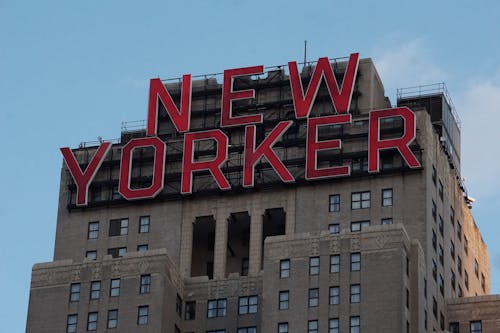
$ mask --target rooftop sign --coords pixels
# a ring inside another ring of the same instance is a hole
[[[160,104],[164,107],[177,132],[183,134],[183,148],[181,194],[187,195],[193,192],[193,174],[202,171],[209,171],[220,190],[226,191],[231,190],[231,185],[222,170],[222,165],[227,161],[229,141],[228,136],[220,129],[231,127],[243,127],[245,133],[244,138],[243,187],[250,188],[254,186],[255,166],[264,156],[283,183],[294,183],[295,179],[273,149],[274,144],[279,141],[295,120],[280,121],[261,142],[256,143],[256,126],[263,123],[263,113],[234,116],[232,110],[233,101],[255,98],[255,89],[235,90],[233,81],[238,77],[264,74],[264,65],[224,70],[220,116],[220,128],[202,131],[190,131],[192,88],[192,79],[190,74],[183,75],[182,79],[179,108],[166,87],[159,78],[151,79],[150,83],[146,137],[133,139],[122,147],[119,183],[119,193],[127,200],[153,198],[161,192],[164,186],[166,151],[166,144],[157,135]],[[349,112],[359,61],[359,53],[354,53],[349,56],[343,80],[339,87],[328,57],[319,58],[308,85],[304,90],[296,61],[288,62],[290,86],[293,102],[295,119],[307,119],[307,129],[305,165],[305,179],[309,181],[334,177],[349,176],[351,171],[349,165],[325,167],[319,168],[317,161],[318,151],[341,149],[341,139],[319,140],[318,131],[322,126],[352,123],[352,117]],[[368,158],[368,173],[379,173],[380,150],[397,149],[410,169],[420,167],[419,162],[409,147],[416,135],[415,114],[406,107],[369,111]],[[104,141],[98,148],[86,168],[82,170],[70,148],[61,148],[64,160],[77,187],[76,206],[86,206],[88,202],[88,188],[113,144]],[[132,161],[135,148],[153,147],[154,151],[152,186],[136,189],[131,188]],[[326,83],[330,99],[337,114],[310,118],[312,107],[322,81]],[[404,124],[404,133],[400,138],[380,139],[380,118],[401,117]],[[215,144],[215,156],[209,160],[200,160],[195,158],[195,143],[209,140]]]

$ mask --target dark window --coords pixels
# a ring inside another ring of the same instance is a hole
[[[474,271],[477,278],[479,278],[479,264],[477,260],[478,259],[474,259]]]
[[[444,330],[445,326],[445,322],[443,313],[440,313],[440,329],[443,330]]]
[[[290,261],[289,259],[285,259],[280,261],[280,278],[288,278],[290,275]]]
[[[437,319],[437,302],[435,297],[433,297],[433,314],[436,319]]]
[[[329,319],[329,329],[328,333],[339,333],[339,319],[337,318],[331,318],[333,319]]]
[[[367,191],[363,192],[353,192],[351,195],[351,209],[355,210],[357,209],[370,208],[370,191]]]
[[[77,331],[77,322],[78,318],[77,314],[72,314],[67,316],[67,324],[66,333],[76,333]]]
[[[350,302],[353,303],[359,303],[360,301],[360,284],[351,284],[350,289]]]
[[[458,294],[457,292],[458,297],[463,297],[463,290],[461,286],[459,284],[458,286]]]
[[[432,180],[434,184],[435,186],[436,184],[437,176],[437,172],[435,167],[433,164],[432,169]]]
[[[287,322],[285,323],[279,323],[278,326],[278,333],[288,333],[288,324]]]
[[[81,284],[79,283],[72,283],[70,286],[70,299],[69,297],[70,302],[79,301],[80,299],[80,294]]]
[[[240,297],[239,300],[239,309],[238,313],[241,315],[246,314],[252,314],[257,313],[258,305],[258,296],[254,295],[255,296],[248,296]]]
[[[120,295],[120,287],[121,281],[118,277],[118,279],[111,279],[110,284],[110,295],[111,297],[115,297]]]
[[[280,291],[279,294],[279,309],[282,310],[287,310],[289,307],[289,291],[287,290],[285,291]]]
[[[309,320],[308,323],[308,333],[318,333],[318,320]]]
[[[465,269],[464,272],[464,280],[467,291],[469,288],[468,272]]]
[[[437,214],[437,209],[436,204],[433,198],[432,200],[432,215],[434,219],[435,220],[436,220]]]
[[[142,244],[137,246],[137,251],[139,252],[143,252],[148,250],[148,244]]]
[[[384,225],[389,225],[393,224],[393,219],[391,218],[385,218],[381,219],[381,224]]]
[[[194,320],[196,317],[196,302],[194,301],[190,301],[185,303],[185,320]]]
[[[126,251],[126,247],[121,247],[119,248],[112,248],[108,249],[107,253],[113,257],[113,258],[117,258],[122,257],[125,255]]]
[[[427,298],[427,279],[424,278],[424,297]]]
[[[147,305],[143,306],[139,306],[138,308],[138,312],[137,325],[147,325],[149,320],[149,306]]]
[[[441,199],[442,201],[443,199],[443,185],[441,180],[439,180],[438,185],[438,190],[439,196]]]
[[[409,309],[410,305],[410,297],[409,290],[410,289],[406,288],[406,308]]]
[[[442,237],[444,233],[444,222],[442,217],[441,216],[440,214],[439,217],[439,230]]]
[[[453,260],[455,260],[455,246],[453,241],[451,239],[450,242],[450,254]]]
[[[485,291],[485,277],[483,273],[481,273],[481,286],[484,293]]]
[[[257,330],[255,326],[251,327],[238,328],[237,333],[257,333]]]
[[[317,307],[319,304],[319,289],[317,288],[310,288],[308,292],[308,306],[311,307]]]
[[[427,331],[428,327],[428,315],[426,310],[424,310],[424,327]]]
[[[249,265],[249,258],[242,258],[241,261],[241,276],[246,276],[248,275]]]
[[[329,233],[332,234],[336,234],[340,233],[340,224],[329,224]]]
[[[466,236],[464,234],[464,250],[467,255],[468,253],[468,240]]]
[[[358,316],[351,316],[350,319],[350,333],[359,333],[360,331],[360,317]]]
[[[440,273],[439,276],[439,283],[438,281],[440,293],[444,296],[444,280],[442,275]]]
[[[96,312],[90,312],[89,314],[88,312],[87,330],[88,331],[96,331],[97,329],[98,317],[98,313]]]
[[[339,303],[339,286],[329,287],[329,304],[332,305],[338,305]]]
[[[358,221],[356,222],[351,222],[351,232],[358,232],[362,230],[364,228],[369,226],[370,225],[370,221]]]
[[[210,318],[221,317],[225,317],[226,315],[227,300],[225,298],[221,299],[209,300],[207,306],[207,317]]]
[[[437,281],[437,265],[435,260],[433,258],[432,261],[432,274],[435,281]]]
[[[456,278],[455,273],[452,269],[451,272],[451,286],[454,291],[456,288]]]
[[[473,333],[482,333],[482,322],[480,321],[471,321],[470,324],[470,332]]]
[[[99,222],[90,222],[88,225],[88,239],[98,239],[99,233]]]
[[[437,236],[435,231],[434,230],[433,228],[432,233],[432,245],[435,251],[437,248]]]
[[[181,319],[182,317],[182,306],[183,302],[179,294],[177,294],[176,297],[176,312]]]
[[[438,250],[438,257],[441,264],[442,265],[444,265],[444,259],[443,248],[440,243]]]
[[[450,221],[453,226],[454,226],[455,220],[455,212],[453,207],[450,207]]]
[[[457,256],[457,268],[460,276],[461,274],[462,276],[462,260],[460,256]]]
[[[93,281],[91,282],[90,295],[90,299],[99,299],[100,294],[101,282],[102,281]]]
[[[110,220],[109,229],[109,236],[113,236],[126,235],[128,234],[128,219],[113,219],[115,220]]]
[[[340,210],[340,196],[339,194],[329,195],[329,212],[339,212]]]
[[[460,222],[457,222],[457,237],[459,240],[460,242],[462,238],[462,226]]]
[[[393,204],[393,190],[391,189],[383,189],[382,192],[382,206],[392,206]]]
[[[139,219],[139,233],[148,233],[150,229],[150,216],[141,216]]]
[[[459,323],[457,322],[453,322],[449,324],[449,331],[452,333],[459,333]]]
[[[340,255],[331,255],[330,258],[330,273],[338,273],[340,270]]]
[[[206,333],[226,333],[225,329],[216,329],[218,330],[214,330],[206,331]]]
[[[355,252],[357,253],[351,253],[351,271],[359,271],[361,267],[361,256],[359,252]]]
[[[91,260],[96,260],[97,258],[97,251],[87,251],[85,257],[86,259]]]
[[[150,293],[151,283],[151,275],[149,274],[145,274],[147,275],[141,275],[140,282],[140,294],[145,294]]]
[[[309,275],[318,275],[320,271],[320,258],[318,257],[310,257],[309,260]]]
[[[116,328],[118,323],[118,309],[108,310],[108,315],[107,328],[109,329]]]

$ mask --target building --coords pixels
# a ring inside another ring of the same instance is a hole
[[[166,170],[161,189],[144,200],[125,200],[120,179],[125,165],[130,168],[127,186],[130,193],[158,185],[154,169],[160,156],[152,146],[131,148],[130,164],[121,161],[127,142],[147,136],[146,129],[123,129],[121,138],[110,146],[88,187],[88,198],[79,202],[79,189],[65,162],[62,170],[54,261],[33,266],[27,326],[27,333],[79,332],[224,333],[418,332],[449,331],[456,332],[498,332],[500,325],[500,299],[490,294],[489,253],[471,214],[471,202],[460,180],[460,124],[443,85],[398,91],[398,107],[410,107],[415,117],[416,138],[407,146],[420,165],[410,167],[399,149],[381,149],[379,172],[369,172],[370,111],[392,108],[371,59],[361,59],[357,67],[349,107],[352,122],[317,127],[317,135],[309,136],[308,119],[296,117],[293,89],[284,66],[273,68],[261,75],[238,76],[231,81],[230,93],[253,89],[255,97],[229,101],[234,118],[261,113],[264,119],[252,129],[257,145],[268,137],[280,121],[291,121],[271,147],[295,180],[284,182],[268,159],[254,160],[252,186],[244,186],[245,145],[251,144],[247,136],[253,125],[223,127],[227,142],[227,158],[217,165],[232,188],[222,192],[212,169],[195,172],[189,193],[181,194],[185,175],[183,145],[186,134],[179,134],[166,111],[164,99],[160,105],[154,134],[166,145]],[[214,74],[192,80],[190,129],[196,131],[220,128],[222,86]],[[314,150],[314,169],[350,166],[350,175],[313,180],[306,178],[306,150],[312,137],[319,141],[343,140],[340,149]],[[380,141],[404,137],[407,123],[399,116],[377,119]],[[191,161],[212,161],[218,157],[220,141],[199,140],[192,143]],[[319,86],[310,118],[328,116],[336,113],[324,82]],[[72,150],[81,171],[92,165],[99,144],[95,142]],[[336,80],[347,77],[348,58],[330,60]],[[176,103],[183,98],[184,80],[164,82]],[[313,76],[320,63],[304,66],[301,76],[304,89]]]

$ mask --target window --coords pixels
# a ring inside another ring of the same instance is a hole
[[[116,297],[120,295],[120,285],[121,281],[118,277],[118,279],[111,279],[110,284],[110,296],[112,297]]]
[[[177,294],[176,297],[176,312],[181,319],[182,317],[182,306],[183,302],[179,294]]]
[[[351,232],[356,232],[360,231],[365,227],[369,226],[370,225],[370,221],[360,221],[356,222],[352,222],[351,225]]]
[[[205,332],[208,333],[226,333],[225,329],[220,329],[216,330],[212,330]]]
[[[443,199],[443,185],[441,180],[439,180],[438,185],[438,190],[439,196],[441,199],[442,201]]]
[[[381,219],[381,224],[384,225],[389,225],[393,224],[393,219],[391,218],[385,218]]]
[[[249,258],[242,258],[241,263],[241,276],[246,276],[248,275],[249,265]]]
[[[139,233],[149,233],[150,225],[150,216],[141,216],[139,219]]]
[[[428,315],[426,310],[424,310],[424,327],[427,331],[428,327]]]
[[[279,294],[279,310],[285,310],[289,309],[289,291],[287,290],[285,291],[280,291]]]
[[[444,223],[443,219],[441,215],[439,215],[439,230],[442,237],[444,233]]]
[[[393,204],[393,190],[391,189],[383,189],[382,192],[382,206],[392,206]]]
[[[107,327],[108,329],[115,328],[117,327],[118,321],[118,309],[108,310],[108,316]]]
[[[351,253],[351,271],[359,271],[361,267],[361,256],[359,252],[355,253]]]
[[[444,330],[445,326],[444,320],[444,316],[442,312],[440,312],[440,329],[443,330]]]
[[[351,316],[350,319],[350,333],[359,333],[360,331],[360,317],[358,316]]]
[[[460,256],[457,256],[457,268],[460,276],[461,274],[462,276],[462,261]]]
[[[148,250],[148,244],[142,244],[137,246],[137,251],[139,252],[143,252]]]
[[[240,315],[257,313],[258,303],[258,296],[247,296],[243,297],[239,297],[239,313]]]
[[[468,273],[465,269],[464,271],[464,281],[467,291],[469,288]]]
[[[433,164],[432,169],[432,180],[434,184],[435,185],[436,185],[437,173],[435,166]]]
[[[257,331],[256,327],[254,326],[252,327],[250,327],[238,328],[237,333],[256,333]]]
[[[432,231],[432,245],[435,251],[437,248],[437,236],[435,231],[434,230],[433,228]]]
[[[72,283],[70,286],[70,299],[69,297],[70,302],[80,301],[80,294],[81,284],[79,283]]]
[[[449,324],[449,331],[452,333],[459,333],[459,323],[457,322],[453,322]]]
[[[358,284],[352,284],[350,287],[350,302],[353,303],[359,303],[360,301],[360,285]]]
[[[351,195],[351,209],[355,210],[357,209],[370,208],[370,194],[369,190],[364,192],[353,192]]]
[[[435,281],[437,281],[437,265],[435,259],[432,259],[432,274]]]
[[[128,219],[113,219],[115,220],[110,220],[109,229],[109,236],[113,236],[126,235],[128,234]]]
[[[308,333],[318,333],[318,320],[309,320],[308,323]]]
[[[138,309],[138,315],[137,324],[140,325],[146,325],[148,324],[149,314],[149,306],[147,305],[143,306],[139,306]]]
[[[437,319],[437,302],[435,297],[433,295],[433,314],[436,319]]]
[[[311,307],[317,307],[319,303],[319,289],[317,288],[310,288],[308,292],[308,306]]]
[[[462,238],[462,226],[460,222],[457,222],[457,237],[459,240],[460,242]]]
[[[87,251],[85,257],[89,260],[96,260],[97,258],[97,251]]]
[[[141,275],[140,282],[140,294],[145,294],[150,293],[151,283],[151,275],[149,274],[145,274],[147,275]]]
[[[410,307],[410,297],[409,290],[410,289],[406,288],[406,308],[409,309]]]
[[[456,278],[455,273],[452,269],[451,272],[451,286],[454,291],[456,288]]]
[[[227,300],[225,298],[221,299],[209,300],[207,306],[207,317],[210,318],[220,317],[224,317],[226,316],[226,312]]]
[[[338,305],[339,303],[339,286],[329,287],[329,304],[332,305]]]
[[[98,317],[98,313],[96,312],[90,312],[89,314],[88,312],[87,330],[88,331],[96,331],[97,329]]]
[[[288,333],[288,323],[279,323],[278,326],[278,333]]]
[[[98,239],[99,231],[99,222],[90,222],[88,225],[88,239]]]
[[[440,243],[438,250],[438,254],[439,260],[442,266],[443,264],[444,266],[444,261],[443,248]]]
[[[185,320],[194,320],[196,316],[196,302],[194,301],[190,301],[185,303]]]
[[[444,280],[442,275],[440,273],[439,276],[439,283],[438,281],[440,293],[444,296]]]
[[[454,226],[455,220],[455,213],[454,208],[450,206],[450,221],[453,226]]]
[[[309,275],[318,275],[320,271],[320,258],[318,257],[310,257],[309,260]]]
[[[424,278],[424,297],[427,298],[427,279]]]
[[[337,318],[332,318],[334,319],[329,319],[329,333],[339,333],[339,319]]]
[[[479,278],[479,264],[477,260],[478,259],[474,259],[474,269],[476,277]]]
[[[480,321],[471,321],[470,324],[470,332],[473,333],[482,333],[482,322]]]
[[[464,234],[464,250],[467,255],[468,253],[468,240],[466,236]]]
[[[485,277],[483,273],[481,273],[481,286],[484,293],[485,291]]]
[[[332,234],[336,234],[340,233],[340,224],[329,224],[329,233]]]
[[[288,278],[290,274],[290,261],[289,259],[285,259],[280,261],[280,278]]]
[[[455,259],[455,246],[453,241],[451,239],[450,242],[450,254],[453,260]]]
[[[340,255],[331,255],[330,258],[330,273],[338,273],[340,270]]]
[[[90,297],[91,301],[93,299],[99,299],[100,293],[101,281],[92,281],[91,284]]]
[[[76,333],[77,331],[77,321],[78,317],[77,314],[72,314],[67,316],[67,325],[66,332],[69,333]]]
[[[329,212],[339,212],[340,210],[340,196],[339,194],[329,195]]]
[[[437,214],[437,209],[436,204],[433,198],[432,200],[432,215],[434,219],[435,220],[436,220]]]
[[[126,247],[122,247],[118,248],[112,248],[108,249],[107,253],[113,257],[113,258],[117,258],[122,257],[126,254]]]

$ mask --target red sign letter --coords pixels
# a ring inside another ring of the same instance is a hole
[[[96,174],[105,157],[112,145],[111,142],[103,142],[98,148],[84,172],[83,173],[72,151],[67,147],[60,149],[63,155],[64,160],[75,182],[77,188],[76,205],[79,206],[86,206],[88,201],[88,188]]]
[[[414,113],[407,107],[399,107],[399,108],[376,110],[370,112],[369,129],[369,140],[368,163],[368,172],[373,173],[379,171],[379,151],[383,150],[396,148],[400,153],[410,168],[417,168],[421,166],[419,162],[409,147],[409,144],[416,138],[416,125]],[[387,117],[401,117],[404,121],[404,133],[401,138],[380,140],[380,119]]]
[[[256,74],[262,74],[265,68],[262,66],[257,66],[226,70],[224,72],[224,77],[222,97],[221,123],[221,127],[225,127],[258,123],[262,123],[264,117],[260,114],[255,115],[232,117],[232,100],[237,100],[253,98],[255,97],[255,90],[253,89],[244,90],[233,92],[233,88],[234,78],[240,76]]]
[[[317,169],[317,152],[322,150],[337,149],[341,149],[341,141],[337,139],[324,141],[318,141],[318,127],[321,126],[347,123],[351,122],[351,114],[346,114],[344,115],[337,115],[322,117],[308,119],[307,139],[306,148],[307,146],[306,157],[306,170],[305,179],[313,179],[333,177],[344,176],[350,174],[350,166],[340,166]]]
[[[283,182],[292,182],[295,180],[283,163],[278,157],[272,148],[275,143],[290,126],[293,121],[281,121],[255,150],[255,139],[256,126],[247,126],[245,136],[246,140],[245,147],[244,172],[243,185],[245,187],[254,187],[254,166],[264,155]]]
[[[147,124],[146,135],[151,136],[157,135],[158,118],[159,110],[159,99],[165,108],[177,131],[181,133],[189,130],[190,124],[191,100],[191,74],[185,74],[182,79],[180,110],[178,109],[169,93],[159,78],[151,79],[150,82],[150,86]]]
[[[165,143],[156,137],[149,137],[147,138],[138,138],[130,140],[122,149],[119,185],[119,192],[125,199],[130,200],[148,198],[152,198],[158,194],[163,189],[164,183],[164,175],[166,148]],[[134,149],[141,147],[153,147],[155,151],[153,166],[153,176],[151,186],[147,188],[133,189],[131,187],[132,161],[133,153]]]
[[[322,77],[324,78],[331,98],[334,106],[337,113],[349,113],[351,99],[359,61],[359,53],[354,53],[350,55],[340,90],[328,58],[327,57],[319,58],[310,80],[305,96],[303,90],[301,78],[297,66],[297,62],[289,62],[288,65],[290,73],[290,81],[296,116],[296,118],[305,118],[309,116],[311,110],[317,93],[319,89]]]
[[[194,171],[209,170],[221,190],[228,190],[232,188],[219,167],[226,161],[228,153],[228,137],[220,130],[210,130],[208,131],[186,133],[184,136],[184,145],[181,193],[184,194],[188,194],[192,193],[192,180]],[[208,139],[215,140],[217,144],[217,151],[215,159],[208,161],[194,161],[194,149],[193,145],[195,141],[206,140]]]

